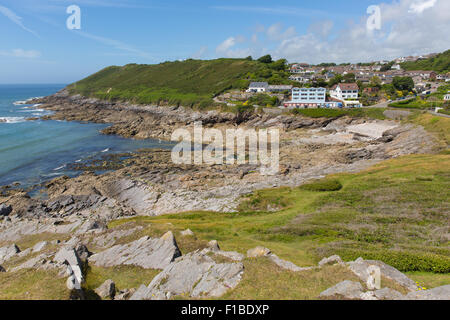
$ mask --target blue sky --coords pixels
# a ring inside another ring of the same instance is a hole
[[[0,83],[71,83],[109,65],[121,65],[129,63],[157,63],[168,60],[195,58],[209,59],[223,56],[232,57],[258,56],[269,53],[278,58],[285,57],[290,61],[317,63],[322,61],[351,62],[390,58],[401,55],[418,54],[449,49],[450,37],[446,31],[450,29],[449,0],[399,0],[393,1],[361,0],[271,1],[199,0],[144,1],[136,0],[46,0],[0,0]],[[383,24],[381,29],[371,33],[366,30],[367,9],[369,5],[380,5]],[[66,8],[74,4],[81,8],[81,30],[67,30],[66,25],[67,17]]]

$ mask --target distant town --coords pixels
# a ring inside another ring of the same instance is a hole
[[[403,70],[402,65],[409,62],[416,62],[433,58],[439,54],[430,54],[421,56],[400,57],[392,61],[378,61],[367,63],[349,64],[351,63],[337,65],[333,63],[325,63],[318,65],[310,65],[306,63],[289,63],[285,60],[286,70],[289,74],[287,80],[280,83],[261,82],[255,81],[251,82],[246,90],[247,95],[243,98],[249,98],[258,95],[266,95],[277,98],[277,106],[282,109],[307,108],[351,108],[369,106],[374,106],[384,103],[415,98],[419,96],[425,97],[436,92],[440,86],[450,84],[450,72],[440,73],[434,71],[416,70]],[[443,101],[450,101],[450,91],[442,97]],[[271,60],[271,56],[266,56],[259,59],[266,60]]]

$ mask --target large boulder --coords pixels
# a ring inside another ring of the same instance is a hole
[[[6,272],[5,268],[0,265],[0,272]]]
[[[379,300],[399,300],[403,298],[403,295],[399,292],[390,288],[383,288],[373,292],[375,297]]]
[[[348,263],[350,270],[362,280],[366,283],[370,276],[369,273],[369,267],[373,265],[379,267],[381,272],[381,276],[391,280],[395,282],[410,291],[416,291],[417,287],[416,283],[401,272],[393,267],[388,265],[381,261],[375,260],[365,260],[359,257],[357,260]]]
[[[346,281],[341,282],[334,286],[320,293],[320,297],[325,298],[339,298],[357,300],[361,300],[364,293],[361,283],[348,280],[344,280]]]
[[[450,285],[447,285],[439,287],[428,290],[417,291],[408,293],[404,298],[406,300],[450,300]]]
[[[75,249],[70,249],[63,247],[56,254],[53,259],[53,261],[61,265],[66,265],[66,273],[68,276],[67,282],[67,286],[70,290],[74,289],[77,290],[81,290],[81,286],[85,279],[82,272],[83,268],[83,264]]]
[[[168,232],[160,238],[151,238],[147,236],[127,244],[114,246],[102,252],[92,255],[88,260],[96,266],[109,267],[120,265],[132,265],[139,266],[146,269],[163,269],[181,255],[175,239],[172,233]]]
[[[11,245],[3,247],[0,248],[0,263],[6,262],[8,260],[19,253],[20,251],[20,249],[14,244]]]
[[[133,300],[145,300],[168,299],[173,296],[182,295],[195,298],[204,297],[220,297],[228,290],[237,286],[241,279],[244,269],[243,263],[216,263],[211,257],[206,254],[210,252],[209,250],[197,251],[178,258],[164,269],[161,273],[156,276],[148,286],[141,286],[131,298]]]
[[[95,288],[95,293],[100,297],[103,299],[108,298],[114,299],[116,289],[115,284],[111,279],[107,279],[102,285],[96,289]]]
[[[12,207],[11,205],[1,204],[0,207],[0,216],[8,216],[12,211]]]

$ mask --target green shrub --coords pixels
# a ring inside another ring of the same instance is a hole
[[[440,273],[450,273],[450,257],[448,257],[431,253],[418,253],[409,251],[391,250],[370,251],[354,249],[341,249],[336,252],[345,260],[348,261],[357,259],[359,257],[370,260],[379,260],[403,272],[410,272],[414,271]]]
[[[343,188],[342,184],[337,180],[335,179],[324,179],[322,180],[317,180],[317,181],[302,185],[300,188],[301,189],[309,191],[321,192],[330,191],[337,191]]]

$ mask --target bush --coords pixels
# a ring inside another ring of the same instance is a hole
[[[319,180],[300,186],[300,190],[301,189],[309,191],[321,192],[330,191],[337,191],[343,188],[342,184],[337,180],[335,179],[322,179],[324,180]]]
[[[431,253],[418,253],[409,251],[389,250],[370,251],[354,249],[342,249],[337,252],[345,261],[355,260],[359,257],[370,260],[379,260],[403,272],[410,272],[414,271],[440,273],[450,273],[450,258],[444,256]]]

